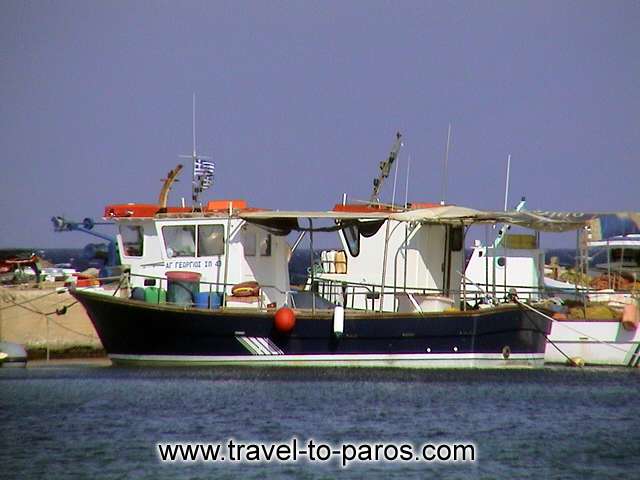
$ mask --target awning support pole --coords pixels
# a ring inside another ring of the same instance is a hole
[[[223,291],[223,307],[226,307],[227,303],[227,285],[228,277],[229,257],[229,253],[231,230],[231,216],[233,211],[232,206],[232,202],[229,202],[229,208],[227,220],[227,226],[225,238],[225,263],[224,268]]]
[[[310,268],[311,282],[312,304],[312,314],[315,314],[316,302],[315,284],[315,269],[314,258],[313,235],[313,223],[311,218],[309,218],[309,227],[310,249]]]
[[[385,284],[386,276],[386,270],[388,251],[389,238],[390,226],[390,219],[387,219],[387,223],[385,235],[384,253],[383,257],[382,274],[381,287],[379,307],[379,311],[381,312],[383,311],[384,297]]]

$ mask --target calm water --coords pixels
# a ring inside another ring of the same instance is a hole
[[[0,478],[152,478],[292,478],[315,479],[346,478],[638,478],[640,465],[640,370],[556,368],[537,371],[419,371],[340,369],[135,369],[57,366],[17,370],[0,368]],[[222,442],[231,437],[241,441],[286,441],[293,437],[336,443],[355,441],[432,443],[467,441],[476,443],[476,464],[355,464],[344,470],[333,464],[161,464],[154,445],[161,441]]]

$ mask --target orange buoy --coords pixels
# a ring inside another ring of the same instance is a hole
[[[274,321],[274,325],[277,330],[282,333],[288,333],[292,331],[295,326],[296,319],[294,311],[290,308],[285,306],[279,309],[275,312]]]

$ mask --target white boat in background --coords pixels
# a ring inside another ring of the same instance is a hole
[[[596,250],[594,257],[597,258],[602,254],[606,255],[606,262],[594,263],[592,272],[606,275],[610,279],[609,288],[615,288],[615,274],[626,279],[628,283],[637,281],[640,270],[640,234],[630,234],[612,237],[607,239],[587,242],[589,250]]]
[[[638,367],[640,358],[640,328],[627,329],[621,321],[616,319],[606,320],[576,321],[569,320],[553,322],[549,340],[554,343],[548,343],[545,353],[545,363],[567,363],[567,357],[574,359],[580,358],[588,365],[619,366]]]
[[[466,267],[462,290],[467,292],[465,297],[468,302],[485,302],[489,299],[501,299],[514,289],[519,297],[535,299],[550,298],[556,299],[558,311],[554,318],[545,353],[545,363],[567,363],[568,359],[581,359],[588,365],[628,366],[637,367],[640,362],[640,329],[638,323],[640,316],[636,292],[632,290],[621,291],[610,288],[595,290],[544,276],[544,253],[539,247],[536,236],[521,234],[515,236],[501,231],[493,245],[485,246],[476,240],[470,260]],[[589,247],[608,248],[607,258],[612,262],[594,265],[598,272],[608,272],[608,277],[613,283],[614,273],[636,275],[640,259],[640,235],[630,235],[597,242],[589,242]],[[572,299],[576,301],[598,302],[619,311],[619,315],[593,320],[570,318],[569,310],[562,307],[562,299]]]

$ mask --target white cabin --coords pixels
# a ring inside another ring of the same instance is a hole
[[[289,287],[288,262],[291,250],[285,238],[272,235],[266,231],[239,218],[226,215],[185,214],[181,215],[111,217],[118,225],[117,240],[122,263],[130,268],[132,288],[145,286],[145,277],[154,277],[166,280],[166,273],[170,271],[198,272],[201,276],[200,292],[225,292],[230,295],[232,285],[255,280],[260,286],[261,297],[259,302],[263,305],[274,304],[278,306],[284,305]],[[159,288],[166,288],[167,284],[160,280]]]
[[[522,234],[505,234],[501,241],[497,241],[491,246],[482,245],[480,241],[476,240],[472,254],[466,268],[461,288],[466,302],[475,303],[487,295],[497,299],[503,299],[508,295],[511,289],[515,289],[520,298],[532,300],[538,300],[544,288],[544,252],[539,248],[537,236]]]
[[[313,287],[310,278],[307,287],[318,291],[323,297],[332,302],[342,304],[346,307],[366,310],[405,311],[428,308],[418,306],[426,299],[444,299],[449,306],[458,305],[460,298],[459,289],[464,262],[463,227],[440,224],[425,224],[391,220],[362,220],[337,232],[343,249],[339,251],[324,251],[321,255],[321,271],[314,272]]]

